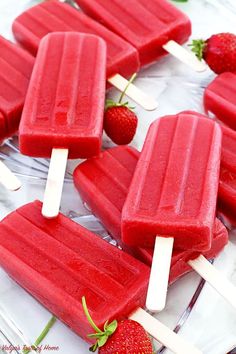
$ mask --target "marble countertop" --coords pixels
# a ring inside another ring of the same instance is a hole
[[[200,282],[199,275],[192,273],[181,279],[170,287],[166,310],[156,316],[171,328],[175,328],[184,312],[186,317],[179,333],[202,350],[204,354],[225,354],[231,349],[236,347],[236,311],[232,308],[208,285],[204,286],[188,317],[185,311]],[[152,121],[160,116],[188,109],[195,110],[202,112],[202,96],[204,88],[213,79],[214,74],[209,70],[199,75],[169,56],[141,71],[136,81],[137,85],[158,99],[159,107],[156,111],[148,112],[136,105],[136,111],[139,117],[139,124],[137,133],[132,145],[141,150],[147,129]],[[23,334],[24,340],[9,332],[4,323],[0,321],[0,330],[7,332],[12,343],[22,345],[25,340],[32,344],[50,318],[49,312],[17,285],[0,268],[0,309],[8,313]],[[21,156],[17,148],[17,137],[3,145],[0,149],[0,156],[11,169],[18,174],[23,183],[23,188],[14,194],[0,189],[0,219],[17,207],[37,198],[42,200],[48,166],[48,161],[44,159],[33,159]],[[190,16],[193,24],[193,33],[192,38],[206,38],[216,32],[235,31],[236,15],[236,0],[190,0],[186,3],[174,3]],[[96,218],[92,216],[83,204],[74,189],[71,174],[74,167],[79,161],[74,161],[69,163],[67,171],[61,209],[63,213],[99,234],[104,238],[110,238]],[[83,354],[88,353],[88,345],[58,320],[43,343],[59,349],[43,351],[48,353],[73,354]],[[22,0],[0,0],[0,34],[12,40],[11,25],[13,19],[25,9],[38,1]],[[236,284],[236,238],[231,231],[231,241],[214,263],[229,279]],[[104,135],[104,146],[111,146],[108,138]],[[114,90],[110,90],[109,96],[115,97],[119,94]],[[6,339],[0,332],[0,343],[7,343]]]

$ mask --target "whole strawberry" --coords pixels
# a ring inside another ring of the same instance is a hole
[[[119,105],[114,103],[114,105],[108,107],[105,112],[104,119],[104,129],[106,133],[115,144],[122,145],[129,144],[133,139],[136,132],[138,121],[137,117],[133,111],[125,105],[119,104]]]
[[[192,45],[191,43],[192,50],[200,60],[203,58],[214,72],[218,74],[225,72],[232,72],[236,73],[236,35],[229,33],[220,33],[211,36],[210,38],[205,41],[203,40],[193,40]]]
[[[137,117],[133,111],[133,107],[128,107],[128,102],[122,103],[123,98],[130,84],[132,83],[136,76],[134,73],[129,81],[125,89],[122,93],[118,102],[114,102],[113,100],[107,100],[106,105],[104,117],[104,129],[106,133],[110,138],[113,142],[119,145],[124,145],[128,144],[132,141],[134,136],[136,132],[138,121]]]
[[[125,320],[119,323],[115,320],[110,323],[106,322],[103,329],[98,328],[92,319],[88,310],[85,297],[82,297],[82,303],[83,309],[88,321],[93,329],[94,329],[95,333],[89,334],[88,337],[91,338],[96,339],[96,343],[90,348],[90,351],[94,352],[98,349],[98,354],[153,354],[153,350],[151,341],[148,335],[144,329],[140,324],[135,321],[131,320]]]
[[[117,330],[114,333],[109,339],[103,347],[99,348],[99,354],[112,354],[116,353],[123,354],[135,354],[139,353],[146,354],[152,354],[153,352],[152,344],[148,335],[142,326],[138,323],[132,320],[124,320],[118,324]]]

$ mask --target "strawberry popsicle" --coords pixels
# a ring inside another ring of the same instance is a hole
[[[17,132],[28,86],[34,63],[34,57],[24,50],[4,38],[5,37],[0,36],[0,111],[0,141],[12,135]]]
[[[175,247],[181,249],[191,249],[202,252],[211,248],[211,231],[215,215],[215,207],[217,194],[221,145],[221,130],[217,123],[205,118],[201,118],[193,114],[181,113],[175,116],[169,116],[163,117],[153,122],[149,129],[141,155],[138,161],[122,214],[122,240],[129,245],[148,247],[154,247],[156,235],[175,238]]]
[[[219,183],[218,194],[218,198],[217,211],[227,219],[226,222],[231,224],[231,226],[236,226],[236,214],[235,210],[236,206],[236,150],[236,132],[233,130],[223,125],[220,125],[222,132],[222,143],[221,162]],[[206,116],[196,112],[189,111],[185,111],[184,114],[193,114],[197,115],[202,118]]]
[[[31,156],[51,158],[48,179],[45,194],[43,214],[48,217],[54,217],[58,214],[67,158],[87,158],[99,153],[101,145],[105,94],[105,83],[106,49],[105,42],[97,36],[72,32],[59,32],[50,34],[42,39],[36,59],[26,98],[19,130],[19,144],[21,153]]]
[[[41,203],[37,201],[20,208],[8,215],[0,224],[0,264],[11,277],[62,321],[84,339],[89,340],[87,335],[91,330],[82,308],[81,299],[85,295],[91,316],[101,329],[106,321],[115,319],[120,320],[128,316],[144,325],[146,330],[155,338],[169,347],[174,353],[183,354],[196,353],[200,352],[139,307],[144,305],[145,296],[148,282],[149,268],[134,258],[106,242],[94,234],[61,214],[56,219],[50,220],[44,218],[41,214]]]
[[[231,128],[236,130],[236,74],[227,72],[217,76],[208,86],[205,90],[204,97],[204,106],[206,111],[213,113],[215,117]]]
[[[75,0],[77,4],[81,7],[83,11],[115,33],[122,37],[131,44],[138,50],[140,59],[141,65],[149,64],[157,60],[168,52],[175,56],[186,64],[198,71],[205,70],[205,66],[190,52],[180,46],[187,41],[191,33],[191,23],[188,17],[168,1],[164,0],[130,0],[128,7],[126,2],[118,0],[114,0],[108,4],[107,0]]]
[[[0,36],[0,113],[0,143],[6,138],[10,137],[17,132],[23,106],[34,62],[34,58],[24,50],[4,38],[5,37]],[[0,164],[0,181],[8,190],[17,190],[21,187],[21,183],[1,161]]]
[[[218,209],[230,222],[234,227],[236,224],[236,163],[236,132],[229,128],[222,126],[222,134],[223,132],[222,145],[221,163],[220,176],[218,196]]]
[[[150,266],[152,263],[153,249],[137,248],[124,245],[121,241],[121,212],[138,159],[139,155],[138,151],[128,146],[120,146],[104,151],[98,156],[90,159],[84,162],[77,167],[74,172],[74,183],[84,201],[88,204],[92,211],[101,221],[105,227],[122,247],[124,250]],[[182,275],[191,270],[191,267],[186,263],[190,258],[196,258],[196,253],[190,250],[186,251],[174,250],[172,256],[169,282],[172,283]],[[226,229],[220,221],[216,218],[213,233],[212,247],[209,251],[203,253],[206,258],[214,258],[224,247],[228,240],[228,234]]]
[[[120,146],[108,150],[95,157],[84,162],[77,167],[74,172],[74,182],[84,201],[88,204],[92,211],[101,221],[106,228],[125,251],[131,254],[148,265],[152,265],[153,250],[140,247],[134,247],[128,246],[121,242],[121,213],[137,162],[139,155],[138,151],[128,146]],[[198,253],[191,250],[186,251],[174,250],[172,256],[169,283],[173,282],[182,275],[192,270],[188,263],[189,259],[197,259]],[[211,250],[202,253],[208,259],[213,258],[221,251],[228,241],[228,232],[221,222],[217,218],[215,220]],[[210,283],[214,288],[214,284],[210,278]],[[203,278],[206,278],[206,274],[203,274]]]
[[[147,247],[155,246],[147,302],[148,309],[157,311],[164,308],[173,241],[175,241],[175,247],[184,250],[193,250],[201,252],[209,250],[211,246],[213,224],[215,219],[215,213],[219,176],[219,168],[221,148],[221,131],[218,124],[208,119],[198,117],[193,114],[180,114],[175,116],[167,116],[153,122],[149,129],[129,190],[122,212],[122,240],[129,245]],[[162,293],[157,303],[154,295]],[[157,292],[155,283],[160,287]]]
[[[78,11],[70,5],[54,0],[45,1],[27,10],[15,19],[12,29],[16,40],[25,48],[35,55],[38,49],[40,41],[47,33],[58,31],[73,31],[97,35],[105,40],[107,47],[107,78],[110,84],[123,91],[127,85],[127,78],[139,70],[140,64],[137,50],[127,42],[101,25],[97,23],[84,14]],[[133,85],[130,85],[127,91],[127,95],[142,105],[147,109],[153,110],[157,107],[157,102]]]

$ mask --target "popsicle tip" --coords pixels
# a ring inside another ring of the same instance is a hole
[[[115,75],[109,78],[108,81],[111,84],[115,87],[122,92],[125,90],[125,94],[135,102],[141,106],[143,108],[148,111],[152,111],[156,109],[157,109],[158,105],[159,105],[156,99],[155,99],[132,83],[129,83],[125,78],[118,74],[115,74]]]
[[[157,109],[159,105],[157,101],[155,99],[151,99],[151,98],[147,96],[147,98],[144,102],[143,100],[142,106],[145,110],[149,111],[153,111]]]
[[[154,313],[157,313],[163,311],[166,305],[166,298],[160,299],[161,301],[157,302],[159,301],[152,302],[154,301],[149,301],[149,299],[147,299],[146,304],[146,308],[150,311]]]
[[[22,185],[20,180],[9,170],[9,168],[0,161],[0,183],[7,189],[11,191],[16,191],[20,189]]]
[[[201,61],[198,60],[198,62],[195,67],[195,70],[198,72],[203,72],[207,70],[207,66],[205,62]]]
[[[48,219],[52,219],[57,217],[59,214],[59,210],[53,210],[46,208],[48,207],[43,204],[42,208],[42,212],[41,210],[43,216]]]

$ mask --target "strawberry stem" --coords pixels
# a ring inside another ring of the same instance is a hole
[[[92,319],[89,313],[87,306],[85,297],[83,295],[82,300],[82,306],[88,321],[93,329],[94,329],[96,333],[86,335],[90,338],[92,338],[96,339],[96,343],[90,347],[90,351],[94,352],[99,348],[105,345],[110,336],[116,331],[118,324],[116,320],[115,320],[110,323],[109,324],[107,320],[105,324],[104,325],[104,329],[103,331],[98,328]]]
[[[92,319],[88,310],[86,300],[84,296],[82,298],[82,303],[83,309],[87,318],[87,319],[91,326],[95,331],[95,332],[99,333],[103,333],[96,325]]]
[[[198,59],[201,60],[203,59],[204,51],[207,45],[206,41],[205,41],[201,39],[197,40],[193,40],[191,44],[188,45],[191,47],[192,52],[194,52]]]
[[[118,102],[119,105],[122,101],[126,92],[127,92],[127,90],[131,83],[133,82],[137,75],[137,73],[134,73],[131,77],[128,83],[127,84],[127,85],[124,90],[121,94],[120,98]]]
[[[56,321],[56,317],[54,316],[53,315],[41,333],[32,346],[31,350],[30,350],[28,349],[23,351],[24,354],[28,354],[32,350],[37,351],[37,348],[40,343],[41,343],[48,333]]]

